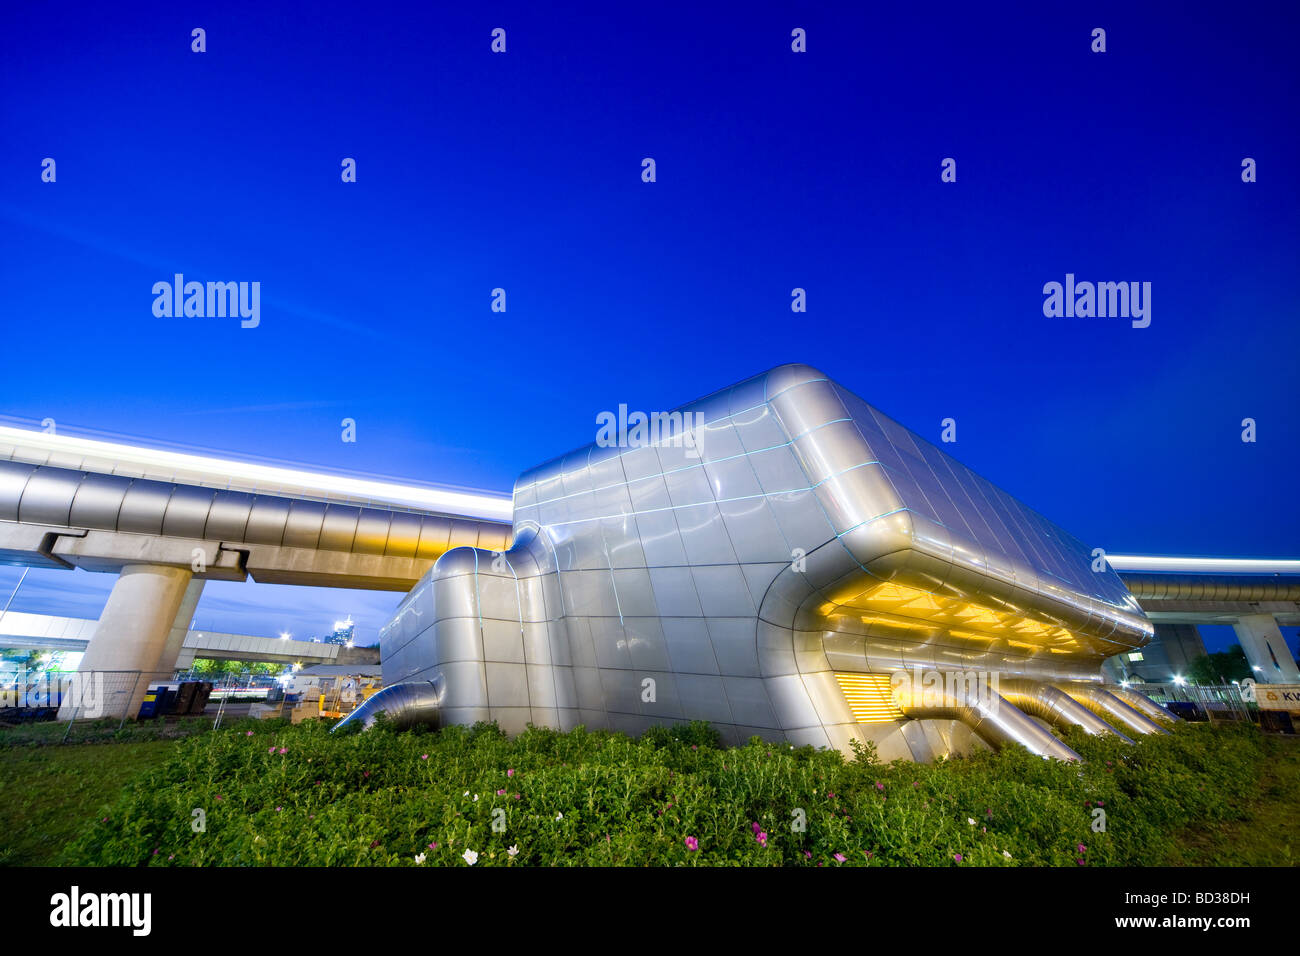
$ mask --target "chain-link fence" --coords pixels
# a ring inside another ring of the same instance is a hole
[[[150,672],[135,670],[97,670],[70,672],[13,672],[5,674],[0,689],[0,720],[9,725],[45,723],[63,726],[62,740],[76,736],[75,727],[93,727],[97,732],[121,730],[128,719],[161,717],[167,715],[195,715],[204,713],[212,687],[210,683],[197,682],[179,683],[172,680],[173,672]]]
[[[1204,719],[1213,722],[1249,722],[1257,719],[1258,709],[1254,703],[1245,699],[1239,684],[1209,685],[1147,682],[1132,685],[1132,689],[1147,695],[1153,701],[1183,716],[1191,715],[1193,719]],[[1192,705],[1189,712],[1186,705]]]

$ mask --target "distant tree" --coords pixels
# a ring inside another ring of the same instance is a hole
[[[276,676],[282,672],[287,665],[271,662],[252,662],[195,658],[191,669],[194,674],[209,678],[247,674]]]
[[[1212,654],[1202,655],[1193,660],[1189,666],[1188,675],[1189,679],[1198,684],[1218,684],[1249,678],[1253,674],[1241,645],[1233,645],[1226,650]]]

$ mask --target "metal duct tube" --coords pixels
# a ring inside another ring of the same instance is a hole
[[[1100,717],[1080,704],[1061,690],[1042,682],[1021,678],[1001,678],[998,683],[999,690],[1005,699],[1021,710],[1033,716],[1038,717],[1059,728],[1079,727],[1091,735],[1113,735],[1128,743],[1133,743],[1132,739],[1117,730]]]
[[[1300,576],[1276,574],[1268,577],[1252,577],[1248,575],[1233,575],[1134,573],[1124,572],[1120,576],[1134,597],[1140,600],[1241,602],[1246,601],[1300,601]]]
[[[1170,732],[1137,710],[1125,703],[1096,684],[1084,682],[1077,683],[1058,683],[1053,685],[1102,718],[1113,720],[1132,732],[1146,734],[1166,734]]]
[[[371,696],[332,728],[331,733],[358,723],[368,730],[376,721],[380,714],[384,714],[395,729],[402,729],[419,724],[440,726],[440,711],[445,691],[445,680],[440,675],[432,681],[405,682],[388,686]]]
[[[1078,754],[999,695],[985,686],[974,700],[967,700],[968,694],[957,695],[944,687],[915,687],[909,679],[893,689],[894,702],[906,716],[916,719],[955,719],[965,724],[977,735],[996,750],[1010,744],[1020,744],[1036,755],[1070,761],[1081,760]]]
[[[1143,694],[1127,688],[1112,686],[1106,686],[1106,691],[1157,722],[1178,723],[1183,719],[1156,704]]]

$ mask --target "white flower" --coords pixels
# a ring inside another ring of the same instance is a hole
[[[563,816],[562,812],[558,813],[557,812],[556,821],[562,820]]]
[[[968,824],[974,826],[976,821],[972,818],[968,817]]]
[[[477,802],[479,798],[479,794],[475,794],[473,797],[473,802]]]
[[[1003,851],[1003,856],[1008,859],[1011,859],[1011,854],[1007,851]]]
[[[468,849],[461,855],[468,865],[472,866],[478,861],[478,853]]]
[[[509,847],[507,852],[509,857],[513,858],[517,855],[519,851],[517,845],[513,845]]]
[[[463,796],[469,796],[470,794],[470,792],[469,791],[465,791],[463,794]]]
[[[421,865],[425,862],[426,854],[420,853],[415,856],[415,862],[417,865]]]

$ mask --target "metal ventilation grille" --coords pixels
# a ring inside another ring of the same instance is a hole
[[[886,675],[835,672],[835,676],[854,716],[858,723],[874,723],[902,720],[906,717],[896,706],[892,698],[890,677]]]

